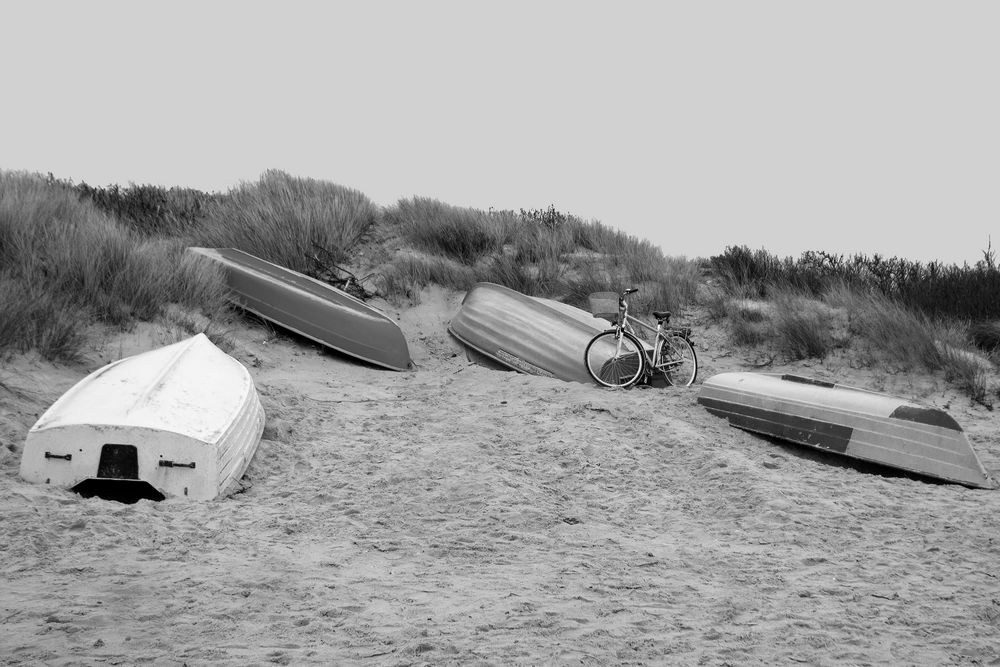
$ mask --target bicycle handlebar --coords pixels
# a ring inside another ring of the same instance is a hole
[[[627,288],[619,295],[619,310],[622,311],[622,309],[627,309],[627,305],[625,301],[625,297],[629,294],[634,293],[639,291],[638,288]]]

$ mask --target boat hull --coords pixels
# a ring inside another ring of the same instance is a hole
[[[584,352],[590,339],[609,325],[606,321],[593,318],[593,325],[588,320],[587,313],[578,310],[580,315],[567,313],[565,304],[554,305],[546,300],[530,297],[505,287],[490,283],[478,283],[466,294],[459,311],[449,324],[449,332],[471,350],[507,368],[528,374],[557,378],[561,380],[593,384],[584,364]]]
[[[401,371],[414,368],[406,340],[398,325],[383,312],[356,298],[323,282],[232,248],[192,248],[186,249],[189,254],[209,259],[224,268],[231,302],[249,312],[339,352],[384,368]]]
[[[97,482],[111,488],[128,484],[145,483],[161,496],[208,500],[224,495],[244,473],[259,445],[265,418],[257,391],[247,369],[213,345],[202,333],[191,339],[111,363],[84,378],[56,401],[27,433],[19,474],[27,481],[71,489]]]
[[[944,411],[920,405],[900,398],[847,386],[787,375],[736,372],[715,375],[703,383],[697,400],[711,413],[727,419],[735,427],[854,458],[976,488],[995,488],[995,483],[986,472],[958,423]]]

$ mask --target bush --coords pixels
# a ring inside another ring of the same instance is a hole
[[[866,291],[842,284],[831,289],[825,298],[828,304],[846,309],[849,319],[849,332],[860,337],[882,352],[887,359],[899,363],[908,368],[920,368],[936,370],[941,368],[941,358],[936,344],[937,330],[928,317],[875,290]]]
[[[11,352],[26,352],[33,349],[45,358],[53,360],[70,361],[76,360],[85,341],[83,326],[88,318],[82,307],[68,299],[65,294],[52,293],[27,280],[14,278],[9,275],[0,275],[0,359]]]
[[[778,294],[773,302],[774,309],[773,326],[779,351],[789,360],[798,360],[812,358],[823,359],[834,346],[832,316],[819,302],[797,293],[786,291]]]
[[[82,199],[91,201],[101,210],[115,217],[136,231],[146,236],[163,235],[179,235],[191,232],[205,216],[209,205],[215,197],[193,189],[183,188],[166,188],[150,185],[130,185],[127,189],[114,184],[105,188],[96,188],[82,183],[75,188]]]
[[[969,328],[969,336],[973,344],[980,349],[989,352],[1000,350],[1000,321],[984,321],[973,323]]]
[[[127,327],[134,319],[149,319],[160,313],[166,304],[174,302],[212,309],[220,304],[223,287],[219,276],[196,275],[181,263],[184,242],[145,240],[88,201],[81,201],[72,187],[34,175],[19,173],[0,173],[0,265],[3,269],[5,323],[0,339],[0,348],[10,350],[38,349],[47,358],[71,359],[82,344],[82,333],[92,321]]]
[[[192,235],[196,244],[214,247],[233,247],[294,270],[311,275],[317,268],[316,256],[323,264],[347,260],[350,252],[368,233],[378,216],[378,208],[362,193],[332,183],[293,177],[279,171],[268,171],[255,183],[243,184],[212,201],[203,225]]]
[[[488,255],[502,251],[506,238],[508,221],[475,209],[451,206],[433,199],[415,197],[411,199],[401,199],[394,208],[387,212],[387,219],[399,226],[400,233],[418,248],[471,265]]]
[[[422,258],[405,256],[396,259],[382,269],[379,279],[381,292],[387,300],[398,303],[405,300],[414,302],[418,300],[420,291],[431,283],[461,291],[469,290],[478,280],[477,273],[473,268],[459,264],[445,258]]]
[[[925,264],[894,257],[855,255],[849,258],[824,252],[806,251],[796,261],[789,257],[780,259],[762,250],[752,251],[745,246],[729,246],[723,254],[709,259],[712,269],[731,296],[764,297],[773,288],[792,287],[819,297],[832,285],[845,282],[858,289],[873,290],[932,317],[946,316],[974,320],[1000,318],[1000,301],[995,296],[1000,290],[1000,272],[994,263],[991,251],[986,252],[984,258],[973,266],[946,265],[936,262]]]

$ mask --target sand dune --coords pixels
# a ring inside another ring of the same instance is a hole
[[[22,482],[17,474],[21,442],[36,417],[74,381],[111,358],[167,341],[167,330],[145,327],[96,349],[86,367],[65,369],[22,356],[0,374],[0,665],[531,664],[1000,664],[1000,494],[887,474],[734,430],[696,404],[697,388],[620,391],[472,366],[445,330],[461,296],[432,289],[417,307],[397,312],[418,369],[400,373],[368,367],[248,323],[237,332],[235,356],[252,369],[268,418],[263,441],[239,493],[207,504],[172,500],[124,505]],[[999,418],[948,388],[941,378],[853,370],[835,359],[794,366],[795,371],[912,397],[948,409],[964,427],[987,469],[1000,473]],[[696,322],[703,377],[743,367],[738,356]]]

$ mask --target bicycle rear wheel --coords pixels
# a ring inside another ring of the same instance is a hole
[[[654,371],[662,374],[669,384],[676,386],[690,386],[696,379],[698,368],[697,356],[693,346],[687,338],[677,334],[666,333],[659,336],[654,353]]]
[[[599,384],[606,387],[619,388],[629,387],[637,382],[645,370],[645,353],[639,340],[629,333],[610,330],[597,335],[589,342],[585,351],[585,364],[590,375]]]

